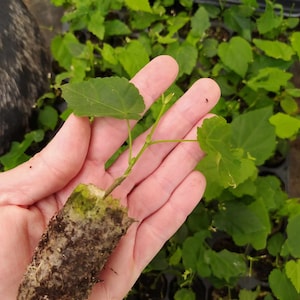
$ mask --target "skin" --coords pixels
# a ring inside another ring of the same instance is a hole
[[[108,118],[98,118],[91,124],[87,118],[81,118],[71,115],[54,138],[46,147],[27,162],[12,170],[0,174],[0,291],[1,299],[11,300],[16,299],[18,286],[40,237],[45,229],[50,218],[60,209],[75,186],[79,183],[92,183],[104,189],[123,173],[127,166],[128,154],[121,155],[109,169],[105,170],[104,164],[127,138],[127,130],[125,121]],[[102,282],[96,285],[89,299],[119,300],[124,298],[142,271],[169,238],[173,235],[200,200],[205,188],[205,177],[193,168],[204,155],[196,142],[186,143],[162,143],[153,145],[147,149],[129,176],[113,193],[129,211],[129,215],[137,220],[129,229],[110,258],[105,269],[99,276]],[[196,139],[196,131],[206,117],[210,117],[209,112],[219,99],[220,89],[212,79],[199,79],[163,117],[154,135],[154,139]],[[131,80],[143,95],[147,109],[176,79],[178,69],[177,63],[170,56],[161,56],[154,59]],[[137,153],[143,143],[147,132],[135,140],[133,147],[133,154]]]

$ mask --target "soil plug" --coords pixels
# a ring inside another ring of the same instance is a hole
[[[18,300],[45,299],[52,300],[77,299],[75,300],[87,299],[94,284],[99,281],[98,276],[100,272],[103,268],[109,256],[121,238],[125,233],[134,220],[128,217],[126,208],[122,207],[117,199],[113,199],[111,195],[105,197],[105,192],[93,185],[80,184],[75,189],[67,201],[65,205],[51,220],[36,249],[31,263],[28,267],[21,284],[19,288]]]

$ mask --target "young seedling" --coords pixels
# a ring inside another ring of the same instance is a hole
[[[128,216],[126,208],[122,207],[118,199],[114,199],[111,194],[113,190],[123,182],[131,172],[135,164],[150,145],[159,141],[153,141],[152,137],[169,101],[173,96],[162,97],[162,106],[160,112],[147,137],[144,144],[136,156],[132,158],[132,134],[129,123],[130,119],[139,120],[145,108],[143,100],[137,89],[124,78],[112,77],[110,78],[98,78],[80,83],[68,84],[62,87],[62,94],[76,115],[94,117],[107,116],[126,120],[128,127],[129,139],[128,137],[129,152],[128,167],[122,176],[116,179],[108,189],[104,191],[93,185],[79,184],[74,190],[64,206],[51,220],[36,249],[31,263],[28,267],[27,271],[19,288],[18,300],[45,299],[53,300],[74,299],[78,300],[87,299],[93,286],[99,281],[98,276],[113,250],[134,220]]]

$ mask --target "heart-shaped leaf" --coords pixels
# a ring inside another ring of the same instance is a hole
[[[108,77],[104,78],[93,78],[83,82],[66,84],[62,86],[62,95],[75,114],[79,116],[100,117],[111,117],[121,119],[133,119],[137,120],[140,119],[141,115],[145,108],[144,101],[137,88],[125,78],[115,77]]]

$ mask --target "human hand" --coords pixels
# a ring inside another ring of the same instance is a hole
[[[71,192],[78,183],[92,183],[103,189],[108,188],[114,180],[125,171],[128,161],[128,153],[123,153],[106,171],[105,163],[127,138],[127,127],[125,121],[108,118],[97,118],[91,124],[87,118],[81,118],[71,115],[51,142],[39,153],[25,163],[12,170],[0,174],[0,298],[8,300],[16,299],[18,286],[40,238],[50,219],[64,204]],[[138,221],[131,225],[126,235],[123,237],[107,263],[107,267],[99,275],[100,283],[95,286],[89,299],[121,300],[126,295],[142,271],[169,238],[173,235],[200,200],[205,188],[205,180],[202,174],[193,169],[204,154],[195,142],[186,143],[163,143],[151,145],[144,153],[129,176],[113,193],[128,209],[129,215]],[[216,83],[209,79],[201,79],[190,88],[162,118],[152,139],[195,139],[197,129],[219,98],[220,92]],[[153,60],[138,73],[132,80],[143,96],[147,109],[161,95],[176,78],[178,67],[175,61],[169,56],[160,56]],[[133,155],[138,152],[145,140],[147,132],[135,139],[133,146]]]

